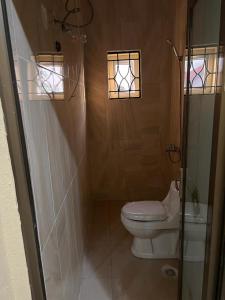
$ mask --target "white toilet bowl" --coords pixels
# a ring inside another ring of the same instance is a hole
[[[170,187],[169,193],[163,201],[143,201],[127,203],[122,209],[121,214],[121,220],[126,229],[134,236],[133,242],[131,250],[136,257],[157,259],[160,258],[178,258],[179,226],[179,216],[180,204],[179,193],[175,186],[175,182],[173,181]]]

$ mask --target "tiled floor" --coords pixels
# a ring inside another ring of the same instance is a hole
[[[149,260],[136,258],[131,254],[130,249],[132,238],[126,231],[120,221],[120,211],[123,204],[119,202],[98,202],[95,207],[94,217],[89,236],[89,241],[83,266],[83,272],[80,293],[80,300],[176,300],[177,288],[177,280],[166,278],[161,274],[161,267],[166,264],[177,266],[177,260]]]

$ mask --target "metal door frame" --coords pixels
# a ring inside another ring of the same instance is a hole
[[[7,13],[6,2],[8,0],[0,0],[0,66],[0,91],[1,99],[5,121],[7,136],[13,171],[15,183],[18,206],[21,222],[22,232],[29,278],[30,285],[31,289],[32,299],[37,300],[47,300],[46,296],[43,272],[41,260],[40,246],[38,238],[34,203],[28,159],[20,107],[16,81],[13,57]]]
[[[221,94],[215,94],[215,108],[214,113],[213,132],[212,143],[210,175],[209,196],[209,205],[207,219],[207,228],[205,250],[206,255],[204,267],[203,284],[203,289],[202,299],[198,300],[206,300],[209,286],[208,277],[210,271],[209,268],[210,246],[211,239],[212,233],[212,217],[214,197],[215,179],[215,172],[217,160],[217,150],[218,132],[220,109],[221,98]],[[183,250],[184,224],[185,202],[186,176],[187,158],[187,146],[188,130],[189,92],[187,88],[187,93],[184,98],[183,125],[183,159],[182,163],[183,173],[182,200],[182,218],[181,241],[181,247],[180,245],[181,253],[181,260],[179,270],[179,274],[178,299],[182,300],[183,271]],[[187,81],[190,76],[190,69],[191,33],[194,7],[198,0],[188,0],[187,25],[187,37],[188,61],[188,68]],[[222,25],[224,21],[223,12],[225,6],[223,5],[225,1],[222,0],[221,12],[220,31],[222,30]],[[221,46],[221,32],[220,33],[220,39],[219,43]],[[212,288],[215,289],[215,286]]]

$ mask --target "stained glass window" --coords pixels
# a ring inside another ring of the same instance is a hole
[[[28,75],[29,100],[64,100],[64,58],[62,54],[53,54],[47,53],[49,54],[39,54],[32,59],[27,65]]]
[[[190,64],[190,69],[189,92],[191,94],[212,94],[217,92],[221,86],[221,78],[223,62],[222,57],[220,54],[219,48],[210,46],[208,47],[195,48],[191,49]],[[184,81],[185,85],[184,87],[186,93],[187,87],[187,76],[188,58],[186,55],[185,66],[185,76]]]
[[[108,52],[107,56],[108,66],[108,93],[109,99],[118,99],[141,98],[141,91],[140,68],[140,51],[119,51],[117,52]]]

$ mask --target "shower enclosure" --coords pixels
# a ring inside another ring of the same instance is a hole
[[[187,300],[216,299],[214,298],[209,298],[210,279],[209,272],[210,264],[212,260],[210,252],[211,250],[213,215],[215,203],[214,199],[215,183],[215,176],[217,144],[217,137],[222,87],[223,53],[221,38],[222,34],[222,1],[199,0],[197,1],[189,1],[188,19],[187,50],[185,63],[186,75],[185,93],[184,136],[185,161],[184,166],[183,209],[183,218],[182,265],[182,287],[180,291],[180,299]]]

